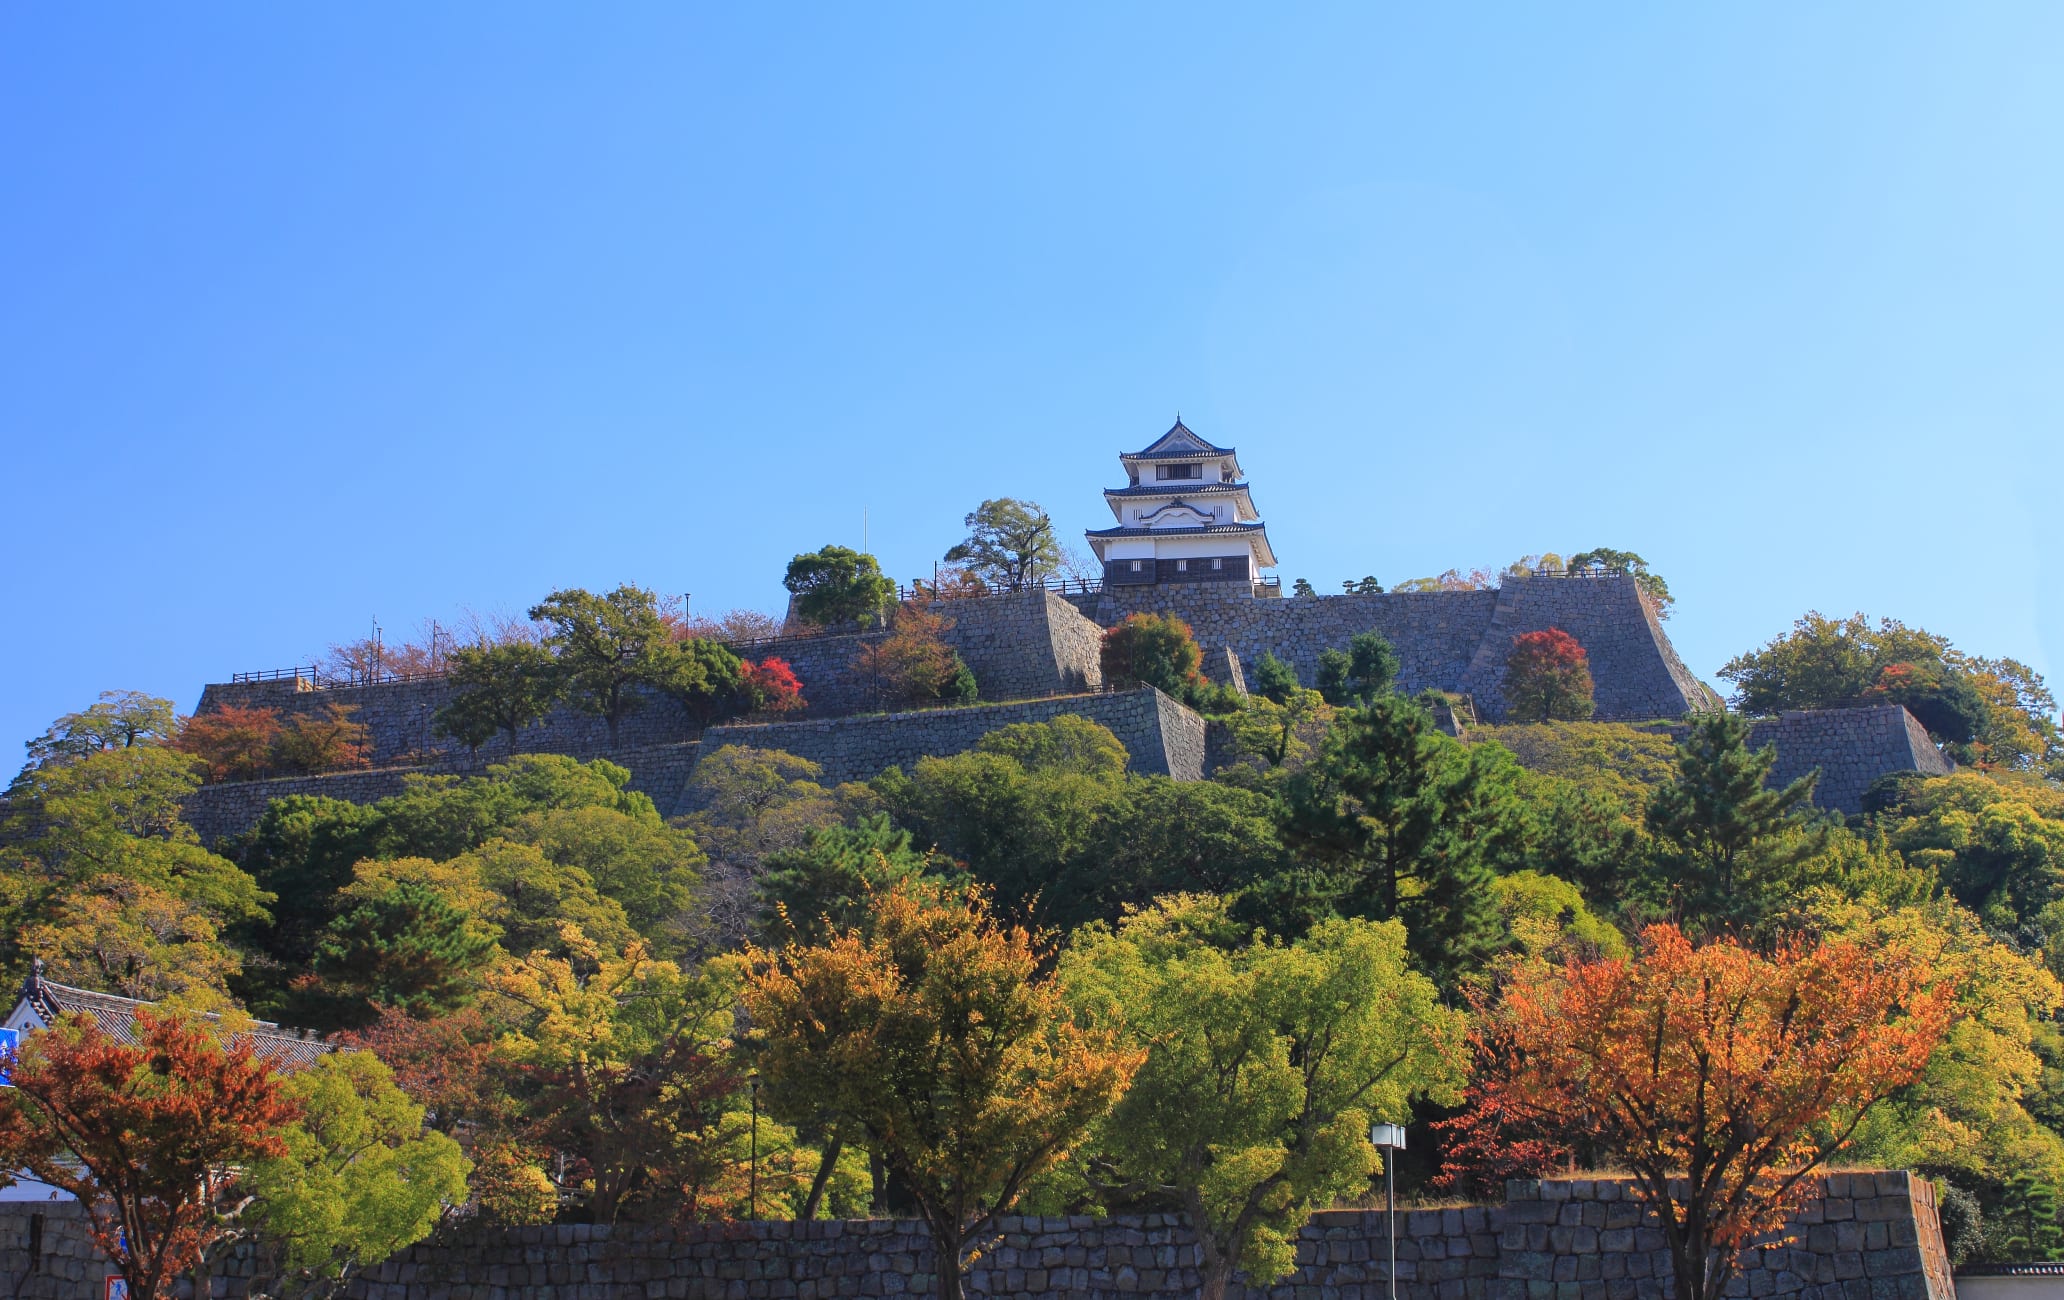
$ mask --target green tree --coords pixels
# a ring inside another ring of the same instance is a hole
[[[921,758],[907,774],[891,768],[872,784],[899,826],[911,831],[918,842],[930,845],[967,866],[977,879],[994,887],[1000,905],[1013,915],[1024,916],[1051,903],[1071,903],[1054,883],[1092,842],[1099,819],[1111,803],[1125,796],[1125,784],[1062,769],[1030,773],[1015,759],[999,753],[969,752],[942,758]]]
[[[1292,593],[1292,597],[1313,597],[1317,594],[1311,583],[1306,578],[1298,578],[1294,580]]]
[[[916,849],[909,831],[894,829],[887,814],[879,813],[862,818],[856,825],[815,828],[807,832],[802,844],[766,856],[755,887],[760,909],[757,922],[758,931],[769,943],[818,943],[831,934],[864,924],[873,895],[953,870],[951,861]]]
[[[655,687],[678,703],[700,727],[706,728],[717,719],[749,706],[744,662],[718,641],[693,637],[669,642],[655,650],[648,678]]]
[[[1134,613],[1103,634],[1101,646],[1102,678],[1107,687],[1151,685],[1178,699],[1186,699],[1201,679],[1202,652],[1188,624],[1173,615]]]
[[[339,1000],[331,1021],[361,1026],[371,1023],[382,1005],[425,1017],[447,1012],[472,1000],[479,973],[496,950],[495,935],[427,886],[404,880],[335,919],[316,950],[313,968],[328,997]]]
[[[706,856],[688,833],[668,825],[654,810],[639,808],[634,812],[591,805],[545,809],[523,814],[511,822],[506,837],[516,842],[533,846],[555,865],[584,871],[599,894],[618,903],[632,928],[649,942],[657,956],[669,957],[679,952],[687,938]]]
[[[1434,983],[1408,969],[1404,931],[1397,922],[1330,920],[1294,944],[1258,941],[1230,952],[1202,938],[1227,925],[1224,900],[1178,895],[1129,915],[1115,930],[1093,928],[1063,957],[1062,978],[1072,1001],[1094,1021],[1122,1025],[1126,1041],[1147,1055],[1128,1092],[1095,1133],[1085,1179],[1110,1205],[1161,1207],[1186,1213],[1203,1247],[1202,1297],[1217,1300],[1236,1269],[1264,1286],[1293,1272],[1296,1235],[1312,1211],[1363,1191],[1380,1163],[1366,1137],[1371,1119],[1405,1122],[1416,1099],[1457,1103],[1465,1070],[1462,1016],[1442,1006]]]
[[[2064,933],[2053,910],[2064,895],[2064,793],[2034,781],[2002,782],[1978,773],[1959,772],[1950,776],[1906,783],[1902,796],[1877,816],[1891,844],[1916,865],[1935,871],[1954,897],[1979,915],[1993,932],[2048,943]]]
[[[689,783],[690,805],[697,809],[686,817],[686,829],[713,858],[748,867],[757,866],[766,854],[800,844],[811,829],[837,824],[843,817],[839,798],[817,780],[823,774],[819,764],[782,751],[726,745],[699,759]]]
[[[1574,573],[1586,571],[1618,571],[1633,577],[1637,586],[1653,607],[1658,619],[1667,619],[1675,600],[1662,576],[1651,571],[1646,560],[1636,553],[1605,548],[1595,548],[1571,556],[1567,562],[1567,570]]]
[[[749,1159],[744,1078],[735,1060],[732,1037],[740,974],[736,961],[714,961],[692,974],[646,956],[641,943],[619,952],[592,943],[570,928],[564,957],[537,952],[493,975],[492,988],[520,1011],[516,1026],[497,1043],[496,1056],[523,1079],[519,1099],[534,1134],[568,1159],[550,1163],[552,1174],[580,1180],[562,1190],[581,1197],[594,1223],[720,1216]]]
[[[1063,556],[1049,515],[1037,503],[1011,498],[985,500],[963,520],[970,531],[968,538],[952,547],[943,558],[949,563],[959,565],[986,582],[1012,590],[1041,580],[1059,569]]]
[[[529,617],[551,627],[547,642],[554,654],[570,703],[605,720],[612,747],[617,743],[620,720],[645,702],[638,688],[651,681],[657,656],[672,643],[670,630],[660,615],[654,593],[626,583],[601,596],[578,588],[557,590],[529,610]]]
[[[882,574],[876,557],[836,545],[828,545],[815,552],[794,556],[782,581],[795,598],[795,614],[807,622],[825,626],[875,622],[895,598],[895,584]]]
[[[1804,831],[1800,823],[1810,812],[1817,771],[1778,789],[1768,788],[1768,777],[1777,757],[1774,745],[1752,752],[1748,747],[1749,723],[1731,713],[1701,717],[1680,747],[1676,780],[1654,791],[1646,812],[1647,829],[1656,842],[1648,872],[1648,887],[1662,905],[1681,914],[1687,928],[1724,929],[1753,923],[1797,884],[1798,869],[1826,848],[1826,835]]]
[[[2001,1207],[1989,1225],[1988,1244],[1997,1243],[1992,1252],[2010,1262],[2048,1262],[2064,1257],[2064,1220],[2060,1220],[2060,1195],[2056,1185],[2031,1173],[2020,1173],[2008,1182],[2001,1199]]]
[[[1224,718],[1233,751],[1244,757],[1261,759],[1271,770],[1300,765],[1312,752],[1314,735],[1321,734],[1332,713],[1318,691],[1293,689],[1280,702],[1266,695],[1250,695],[1243,700],[1241,710]]]
[[[1788,634],[1773,639],[1759,650],[1735,656],[1717,674],[1738,688],[1732,703],[1744,713],[1763,715],[1787,710],[1829,707],[1860,699],[1887,666],[1894,664],[1941,664],[1950,648],[1948,640],[1892,619],[1881,619],[1875,628],[1861,612],[1839,621],[1810,610]]]
[[[25,974],[33,954],[21,946],[31,932],[50,942],[47,926],[68,917],[104,916],[107,902],[125,896],[134,904],[146,901],[133,884],[169,901],[189,920],[172,922],[183,927],[198,919],[217,932],[236,924],[262,924],[274,899],[234,863],[202,847],[196,833],[180,819],[180,804],[200,785],[192,758],[162,746],[139,745],[34,768],[16,783],[0,817],[0,843],[5,845],[10,868],[0,875],[0,950],[16,979]],[[128,921],[145,925],[148,916],[132,911]]]
[[[1315,685],[1327,703],[1337,706],[1364,704],[1391,690],[1401,669],[1401,663],[1390,642],[1379,633],[1370,631],[1352,636],[1348,650],[1328,649],[1320,653]]]
[[[102,691],[97,702],[82,711],[61,715],[41,736],[26,742],[30,767],[67,762],[95,754],[142,745],[166,745],[177,733],[178,719],[173,701],[134,691]]]
[[[1448,982],[1479,965],[1505,940],[1488,883],[1502,842],[1523,834],[1522,811],[1516,800],[1518,774],[1508,755],[1495,747],[1467,747],[1438,731],[1425,707],[1390,694],[1337,715],[1319,755],[1289,782],[1286,839],[1302,857],[1334,875],[1335,905],[1344,916],[1404,920],[1416,956],[1436,977]]]
[[[402,792],[367,806],[302,795],[275,800],[251,831],[225,848],[280,899],[276,927],[246,927],[241,933],[273,959],[248,971],[242,992],[272,1015],[294,1017],[305,1013],[279,1000],[297,973],[306,970],[333,917],[371,901],[399,876],[377,864],[414,859],[419,882],[443,889],[450,878],[431,879],[427,868],[451,863],[495,840],[533,846],[525,860],[553,888],[569,887],[586,907],[603,908],[595,919],[621,940],[629,936],[627,916],[669,951],[683,945],[702,858],[691,837],[666,825],[647,795],[626,789],[629,771],[602,759],[583,763],[565,756],[525,754],[491,766],[481,777],[411,777]],[[487,924],[506,899],[447,900]],[[457,869],[477,887],[479,862],[470,860]],[[550,927],[528,936],[553,942]]]
[[[1264,651],[1255,664],[1250,677],[1250,688],[1253,694],[1266,698],[1277,704],[1285,704],[1302,686],[1293,667],[1269,651]]]
[[[562,690],[558,661],[546,646],[524,641],[454,648],[446,657],[448,679],[455,693],[432,722],[439,734],[451,736],[475,751],[498,730],[506,734],[513,752],[520,731],[548,714]]]
[[[1006,755],[1020,764],[1028,772],[1069,772],[1106,780],[1117,780],[1125,771],[1130,758],[1123,744],[1110,729],[1075,714],[1065,714],[1044,722],[1013,723],[986,734],[976,742],[976,752]]]
[[[453,1137],[424,1129],[424,1111],[396,1085],[391,1071],[371,1052],[338,1050],[284,1079],[280,1092],[302,1111],[299,1120],[285,1131],[286,1153],[256,1162],[245,1176],[254,1199],[250,1214],[268,1283],[265,1294],[281,1298],[338,1295],[364,1264],[383,1260],[432,1233],[448,1207],[465,1203],[471,1166]]]

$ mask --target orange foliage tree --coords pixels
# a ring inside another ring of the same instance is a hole
[[[944,891],[905,882],[873,897],[864,923],[815,944],[746,952],[752,969],[743,998],[771,1109],[852,1128],[916,1200],[932,1234],[938,1300],[960,1300],[964,1257],[1011,1207],[1029,1181],[1062,1159],[1123,1092],[1144,1056],[1119,1047],[1115,1031],[1085,1028],[1073,1019],[1050,972],[1048,939],[997,921],[982,890]]]
[[[187,719],[174,746],[201,759],[210,781],[247,779],[265,774],[272,766],[275,746],[282,731],[275,709],[231,705]]]
[[[1478,1104],[1511,1121],[1589,1144],[1632,1172],[1637,1195],[1657,1214],[1671,1254],[1678,1300],[1712,1300],[1722,1295],[1750,1238],[1780,1227],[1811,1190],[1808,1178],[1842,1147],[1874,1105],[1919,1075],[1946,1031],[1957,989],[1902,949],[1869,949],[1852,942],[1789,943],[1767,957],[1729,940],[1696,947],[1672,925],[1649,927],[1636,957],[1521,966],[1494,1006],[1482,1007],[1472,1034],[1480,1063]]]
[[[369,728],[350,719],[357,707],[331,703],[322,714],[296,714],[286,725],[274,744],[275,760],[278,766],[301,772],[315,773],[369,767],[372,746]]]
[[[238,1236],[237,1218],[250,1199],[239,1187],[241,1169],[253,1161],[288,1154],[282,1131],[300,1115],[246,1039],[225,1050],[208,1027],[139,1010],[134,1043],[119,1041],[100,1029],[90,1016],[64,1019],[28,1036],[10,1067],[12,1088],[0,1091],[0,1167],[24,1170],[74,1196],[85,1209],[92,1237],[128,1283],[131,1300],[159,1300],[174,1278],[203,1265],[211,1250]]]
[[[876,707],[898,703],[919,703],[945,698],[971,703],[977,693],[974,679],[956,651],[942,638],[953,622],[911,603],[896,607],[890,636],[865,644],[855,657],[853,671],[871,683]]]

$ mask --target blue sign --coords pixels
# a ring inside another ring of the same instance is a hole
[[[14,1055],[19,1043],[19,1031],[9,1028],[0,1028],[0,1086],[11,1086],[10,1071]]]

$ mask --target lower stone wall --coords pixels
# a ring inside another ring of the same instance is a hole
[[[354,1300],[741,1300],[925,1294],[935,1283],[928,1232],[919,1220],[692,1223],[663,1228],[571,1225],[473,1232],[415,1246],[365,1271],[348,1289]],[[1522,1300],[1563,1296],[1666,1300],[1673,1276],[1660,1228],[1619,1178],[1511,1182],[1504,1205],[1401,1211],[1397,1217],[1397,1294],[1405,1300]],[[1791,1225],[1744,1252],[1741,1275],[1728,1295],[1826,1300],[1955,1300],[1931,1188],[1903,1172],[1830,1174]],[[1199,1287],[1200,1250],[1185,1221],[1171,1214],[1108,1218],[1008,1217],[969,1269],[969,1294],[1023,1300],[1194,1297]],[[1377,1209],[1316,1214],[1299,1237],[1294,1274],[1270,1285],[1230,1286],[1228,1300],[1377,1300],[1390,1294],[1387,1215]],[[106,1265],[86,1235],[78,1207],[67,1203],[0,1202],[0,1272],[19,1300],[101,1300]],[[236,1300],[252,1291],[254,1260],[246,1249],[221,1263],[210,1289],[215,1297]],[[27,1250],[33,1216],[42,1216],[38,1256]],[[175,1294],[192,1296],[183,1278]]]
[[[1895,772],[1914,771],[1932,776],[1949,774],[1955,766],[1930,739],[1923,726],[1901,705],[1891,704],[1872,707],[1784,712],[1780,717],[1753,725],[1750,742],[1753,747],[1776,745],[1777,757],[1770,780],[1780,787],[1818,768],[1820,775],[1813,798],[1818,806],[1853,816],[1861,812],[1864,794],[1876,779]]]
[[[401,792],[411,776],[477,775],[497,760],[484,757],[469,763],[449,762],[433,767],[401,767],[206,785],[191,793],[182,805],[182,817],[211,846],[254,825],[273,801],[292,795],[313,795],[366,805]],[[701,749],[699,742],[688,742],[621,749],[583,758],[604,757],[632,772],[626,787],[650,795],[662,816],[672,817],[687,809],[686,788]]]
[[[907,767],[923,757],[940,757],[968,751],[988,732],[1019,722],[1044,722],[1065,714],[1079,715],[1109,728],[1128,749],[1130,771],[1193,780],[1202,779],[1206,731],[1202,717],[1150,687],[1131,691],[825,720],[712,727],[702,738],[706,753],[728,744],[782,750],[822,765],[824,782],[866,781],[892,765]]]

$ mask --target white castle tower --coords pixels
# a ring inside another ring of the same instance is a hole
[[[1115,527],[1087,531],[1086,537],[1103,566],[1105,584],[1112,586],[1211,581],[1257,583],[1262,570],[1277,564],[1232,448],[1220,448],[1201,439],[1178,419],[1171,429],[1146,448],[1120,457],[1129,485],[1103,493],[1118,522]]]

